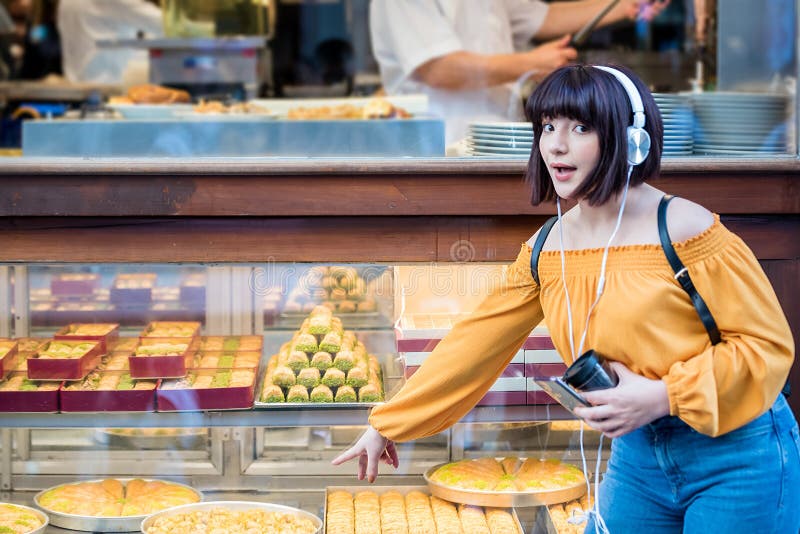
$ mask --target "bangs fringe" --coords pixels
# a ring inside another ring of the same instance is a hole
[[[551,119],[557,117],[564,117],[581,122],[593,128],[596,124],[597,111],[592,104],[597,100],[596,85],[590,78],[585,69],[564,70],[555,76],[549,77],[535,93],[526,106],[526,117],[532,124],[534,129],[541,128],[541,124],[544,119]]]

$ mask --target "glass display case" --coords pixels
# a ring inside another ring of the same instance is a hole
[[[381,20],[381,9],[371,15],[367,0],[302,2],[273,0],[217,2],[162,1],[165,38],[134,38],[135,29],[102,46],[145,49],[149,52],[149,82],[155,86],[121,81],[117,87],[97,87],[96,97],[87,98],[91,90],[62,80],[42,87],[12,80],[3,86],[8,146],[21,149],[24,158],[193,158],[202,157],[265,158],[447,158],[450,162],[472,164],[489,160],[527,160],[532,140],[521,105],[542,77],[541,69],[504,80],[499,86],[452,90],[448,94],[451,102],[470,96],[455,114],[462,124],[456,131],[454,113],[441,106],[442,94],[422,83],[408,86],[426,56],[405,68],[400,86],[391,78],[403,54],[414,55],[413,50],[386,50],[381,35],[392,31],[394,44],[414,40],[413,25],[396,13],[397,20]],[[796,157],[797,1],[772,1],[764,17],[758,4],[741,0],[720,0],[703,2],[673,1],[651,21],[645,12],[594,29],[577,49],[579,62],[623,64],[634,70],[654,92],[665,126],[664,158],[722,159]],[[502,26],[504,16],[532,19],[501,40],[509,42],[506,50],[471,50],[471,43],[494,38],[479,32],[471,36],[453,35],[465,50],[490,53],[523,52],[548,41],[546,29],[539,31],[542,13],[493,14]],[[431,6],[430,25],[458,28],[457,14]],[[483,107],[495,111],[478,114]]]
[[[363,430],[369,408],[381,399],[360,398],[366,385],[350,381],[354,373],[341,374],[348,382],[330,386],[331,398],[289,402],[290,387],[279,386],[284,399],[266,399],[271,359],[280,357],[282,346],[297,338],[308,318],[329,311],[334,322],[341,321],[345,342],[349,334],[377,363],[383,397],[389,399],[431,351],[414,343],[431,345],[477,305],[484,293],[502,277],[502,264],[221,264],[38,264],[2,266],[5,299],[0,304],[2,336],[16,341],[20,356],[0,383],[0,456],[3,500],[30,505],[40,490],[72,481],[138,477],[166,479],[183,483],[203,492],[207,500],[250,500],[296,506],[321,516],[328,486],[359,486],[352,463],[335,468],[329,461],[353,443]],[[537,349],[521,350],[497,385],[461,423],[440,435],[399,445],[400,469],[381,468],[380,486],[425,485],[421,475],[437,464],[489,455],[552,458],[581,466],[581,438],[590,462],[597,458],[598,434],[576,426],[567,412],[540,393],[526,392],[528,370],[563,370],[551,347],[546,349],[547,332],[537,328],[530,338],[538,340]],[[77,342],[102,345],[103,356],[82,380],[29,380],[25,372],[32,360],[45,358],[42,347]],[[183,379],[155,378],[158,387],[143,392],[152,402],[144,403],[132,396],[147,379],[136,378],[135,358],[168,359],[140,349],[197,339]],[[235,384],[215,380],[226,371],[236,376],[238,363],[253,367],[257,377],[242,405]],[[330,368],[336,370],[346,349],[329,345],[337,342],[318,335],[318,348],[331,352]],[[174,397],[180,381],[190,389],[208,373],[215,375],[190,398]],[[519,520],[531,526],[542,519],[535,508],[517,510]],[[51,404],[40,395],[45,384],[57,385]],[[299,383],[315,361],[310,358],[292,379]],[[212,388],[214,404],[203,404],[202,389]],[[356,397],[338,398],[351,383]],[[313,384],[326,384],[325,375],[316,374]],[[47,532],[62,532],[61,527],[50,525]],[[11,385],[21,373],[20,388]]]

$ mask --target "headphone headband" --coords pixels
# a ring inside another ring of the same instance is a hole
[[[627,127],[626,135],[627,141],[627,161],[632,167],[641,164],[647,157],[649,153],[651,142],[649,135],[644,128],[645,124],[645,117],[644,108],[641,96],[633,81],[621,71],[607,66],[595,66],[595,68],[605,71],[612,75],[620,82],[628,96],[632,108],[633,116],[633,124]]]
[[[628,95],[632,107],[633,115],[633,126],[637,128],[643,128],[645,124],[644,106],[640,94],[632,80],[622,72],[613,68],[605,66],[595,66],[593,67],[612,74],[621,84]]]

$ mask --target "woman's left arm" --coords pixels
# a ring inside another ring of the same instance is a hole
[[[717,436],[735,429],[754,419],[769,409],[783,387],[794,359],[794,343],[788,323],[770,283],[754,255],[739,237],[729,233],[727,242],[721,250],[705,259],[687,265],[694,285],[707,304],[721,333],[722,341],[714,346],[710,344],[700,353],[673,364],[661,380],[651,380],[634,374],[623,367],[619,388],[586,394],[587,400],[600,405],[578,412],[579,416],[588,418],[590,424],[612,436],[623,434],[662,415],[675,415],[699,432],[711,436]]]
[[[670,412],[703,434],[718,436],[742,426],[767,411],[779,394],[787,378],[794,359],[794,343],[790,327],[771,284],[753,253],[737,235],[731,234],[726,248],[711,257],[692,265],[689,271],[695,286],[706,302],[718,326],[722,341],[716,345],[710,345],[695,357],[673,364],[663,380],[666,384],[670,402]]]

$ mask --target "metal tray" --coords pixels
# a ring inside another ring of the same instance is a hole
[[[191,449],[205,446],[208,439],[208,430],[204,428],[182,428],[174,429],[177,433],[163,435],[125,434],[124,429],[106,428],[99,428],[94,430],[94,439],[100,443],[113,446],[138,449]]]
[[[556,490],[536,491],[509,491],[505,492],[462,489],[443,485],[430,479],[431,475],[439,468],[451,462],[446,462],[434,466],[425,471],[424,476],[432,495],[453,502],[473,505],[508,508],[540,506],[566,502],[579,498],[586,493],[586,482],[584,481],[569,487]]]
[[[83,482],[99,482],[104,479],[94,479],[57,485],[41,491],[34,496],[34,503],[50,516],[50,524],[67,529],[92,532],[136,532],[140,527],[141,523],[148,515],[144,515],[113,517],[84,516],[53,511],[39,504],[40,497],[46,492],[61,487]],[[194,488],[186,485],[169,481],[164,481],[189,489],[198,495],[199,499],[203,500],[203,494]],[[135,478],[112,477],[126,484]],[[160,480],[151,478],[141,478],[147,481]]]
[[[42,526],[28,532],[27,534],[43,534],[47,530],[49,522],[48,516],[40,510],[35,509],[31,507],[26,506],[14,503],[0,502],[0,505],[6,505],[15,507],[20,508],[35,515],[40,518],[43,522]]]
[[[346,491],[352,494],[363,491],[370,491],[379,495],[391,491],[396,491],[403,495],[415,491],[419,491],[425,494],[437,496],[436,494],[431,492],[428,486],[403,485],[397,486],[380,486],[353,485],[349,486],[328,486],[325,490],[325,498],[323,507],[324,519],[327,520],[327,502],[329,494],[336,491]],[[525,533],[522,526],[516,511],[512,509],[510,512],[516,524],[519,534]],[[327,532],[327,525],[325,525],[325,532]]]
[[[242,501],[210,501],[212,502],[199,503],[177,506],[154,514],[142,520],[140,526],[141,532],[146,534],[147,530],[153,523],[156,519],[181,513],[187,512],[208,510],[217,507],[222,507],[232,510],[237,510],[260,509],[266,511],[286,513],[292,513],[310,519],[316,527],[315,534],[322,532],[323,521],[315,515],[300,509],[288,506],[269,503]]]

